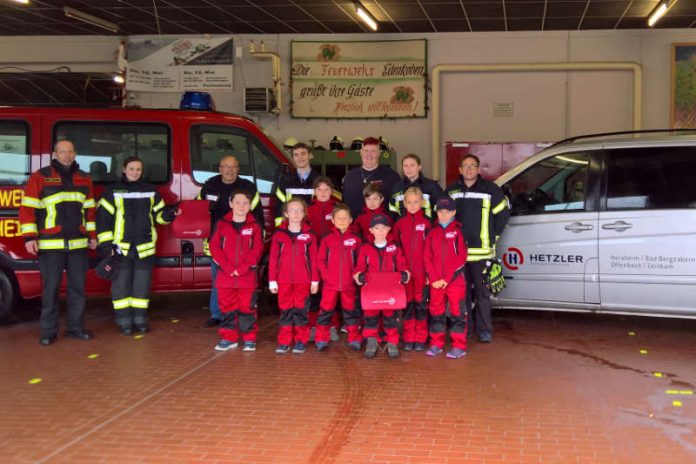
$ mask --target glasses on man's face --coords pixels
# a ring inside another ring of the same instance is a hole
[[[462,164],[462,168],[465,169],[474,169],[479,167],[478,164]]]

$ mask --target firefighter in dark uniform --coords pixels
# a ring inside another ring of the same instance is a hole
[[[263,232],[264,228],[263,207],[255,183],[239,177],[240,167],[238,160],[233,155],[226,155],[220,160],[219,167],[220,174],[210,178],[204,183],[197,198],[209,201],[211,223],[210,230],[210,236],[212,237],[216,225],[230,210],[230,198],[235,192],[242,191],[247,192],[251,198],[251,212]],[[210,317],[204,324],[207,328],[219,325],[223,318],[218,302],[217,289],[213,286],[209,303]],[[218,266],[211,260],[212,283],[215,282]],[[208,238],[204,242],[204,253],[210,257]]]
[[[167,207],[154,186],[142,181],[143,161],[133,155],[124,161],[122,180],[118,183],[107,188],[98,204],[97,217],[97,229],[100,254],[117,254],[121,256],[116,276],[111,285],[112,300],[116,323],[124,335],[130,335],[135,331],[143,334],[149,330],[148,319],[149,295],[155,258],[157,235],[155,224],[168,224],[173,220],[177,212],[177,207]]]
[[[423,194],[423,210],[426,217],[432,221],[434,217],[433,214],[433,206],[436,200],[443,190],[437,182],[422,175],[421,171],[422,165],[420,157],[415,154],[407,154],[402,160],[402,167],[403,177],[392,189],[388,206],[390,214],[396,219],[407,214],[406,210],[404,206],[404,194],[408,188],[413,187],[419,188]]]
[[[40,325],[40,345],[49,345],[55,341],[59,325],[59,289],[63,271],[67,271],[67,311],[66,336],[87,341],[92,338],[92,334],[84,328],[83,315],[85,304],[85,283],[88,266],[88,249],[96,248],[95,206],[92,181],[86,173],[80,170],[75,160],[76,156],[74,144],[66,139],[55,143],[51,164],[33,173],[27,183],[21,203],[19,214],[22,234],[25,240],[25,247],[29,253],[38,257],[43,286]]]
[[[495,244],[502,233],[510,217],[509,205],[502,191],[496,184],[479,176],[480,160],[474,155],[467,155],[462,159],[459,170],[462,178],[447,187],[446,192],[456,203],[457,212],[456,219],[461,224],[467,242],[468,250],[467,263],[465,267],[466,280],[469,290],[466,297],[468,314],[472,317],[480,341],[486,343],[492,342],[493,336],[491,313],[490,294],[483,283],[483,271],[486,265],[486,260],[496,258]],[[471,311],[475,298],[475,312]]]
[[[311,204],[314,193],[314,183],[322,174],[311,167],[310,163],[313,157],[310,147],[304,143],[300,142],[295,144],[291,147],[291,155],[295,170],[281,173],[278,180],[272,189],[272,193],[273,209],[275,221],[275,226],[278,227],[283,221],[282,206],[293,198],[300,198],[304,200],[307,205]],[[333,195],[339,202],[342,195],[338,192],[334,190]]]

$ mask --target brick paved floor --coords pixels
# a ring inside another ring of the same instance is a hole
[[[276,322],[270,314],[261,319],[259,351],[214,353],[215,330],[200,327],[206,316],[204,295],[158,297],[153,301],[152,332],[139,339],[121,336],[112,326],[107,300],[91,300],[87,324],[97,337],[88,342],[62,338],[48,348],[37,344],[37,321],[32,317],[0,327],[0,463],[42,462],[59,463],[254,463],[676,463],[696,463],[696,396],[689,393],[696,389],[696,321],[505,311],[495,316],[496,341],[488,346],[471,341],[468,356],[461,360],[431,359],[420,353],[407,353],[395,361],[381,355],[370,361],[338,344],[325,354],[310,349],[305,355],[274,355]]]

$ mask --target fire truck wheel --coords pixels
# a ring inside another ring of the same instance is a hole
[[[2,270],[0,270],[0,319],[4,319],[9,316],[14,306],[14,304],[17,298],[17,294],[16,289],[10,277]]]

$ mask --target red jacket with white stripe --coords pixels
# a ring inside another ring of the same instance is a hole
[[[362,213],[356,218],[352,225],[353,232],[361,237],[364,242],[374,243],[374,236],[369,230],[372,217],[377,214],[383,214],[389,219],[390,227],[393,227],[393,222],[391,217],[383,206],[381,205],[374,210],[371,210],[366,207],[363,207]],[[393,240],[393,231],[390,232],[387,237],[388,242]]]
[[[319,282],[319,274],[316,262],[317,250],[317,240],[308,224],[303,224],[301,232],[295,236],[289,231],[287,222],[283,222],[272,236],[268,268],[269,273],[268,278],[270,284],[276,283],[287,284],[306,284]]]
[[[333,207],[338,201],[332,197],[327,202],[321,202],[316,199],[308,206],[307,221],[316,237],[319,239],[323,238],[335,228],[332,222]]]
[[[354,273],[365,272],[399,272],[407,270],[407,264],[401,248],[394,241],[388,241],[384,248],[379,248],[372,243],[365,243],[361,246],[356,267]]]
[[[324,288],[336,291],[354,291],[355,285],[353,278],[354,271],[361,242],[360,238],[349,229],[342,233],[337,229],[335,229],[322,239],[319,249],[317,262]]]
[[[396,223],[393,229],[393,235],[403,251],[405,257],[408,265],[408,268],[415,277],[425,278],[425,270],[424,253],[427,234],[433,227],[429,219],[425,214],[424,209],[420,209],[414,214],[406,212]]]
[[[247,214],[246,221],[240,226],[233,225],[233,212],[229,211],[218,223],[210,241],[210,251],[214,261],[220,266],[216,279],[215,286],[219,288],[257,288],[257,267],[263,253],[263,244],[261,228],[251,213]],[[238,276],[232,275],[236,271]]]
[[[463,269],[466,263],[467,255],[467,248],[463,233],[460,225],[457,221],[453,221],[444,228],[439,225],[435,225],[428,235],[426,239],[424,258],[425,258],[425,266],[430,284],[439,280],[443,279],[449,284],[459,275],[463,276]]]

